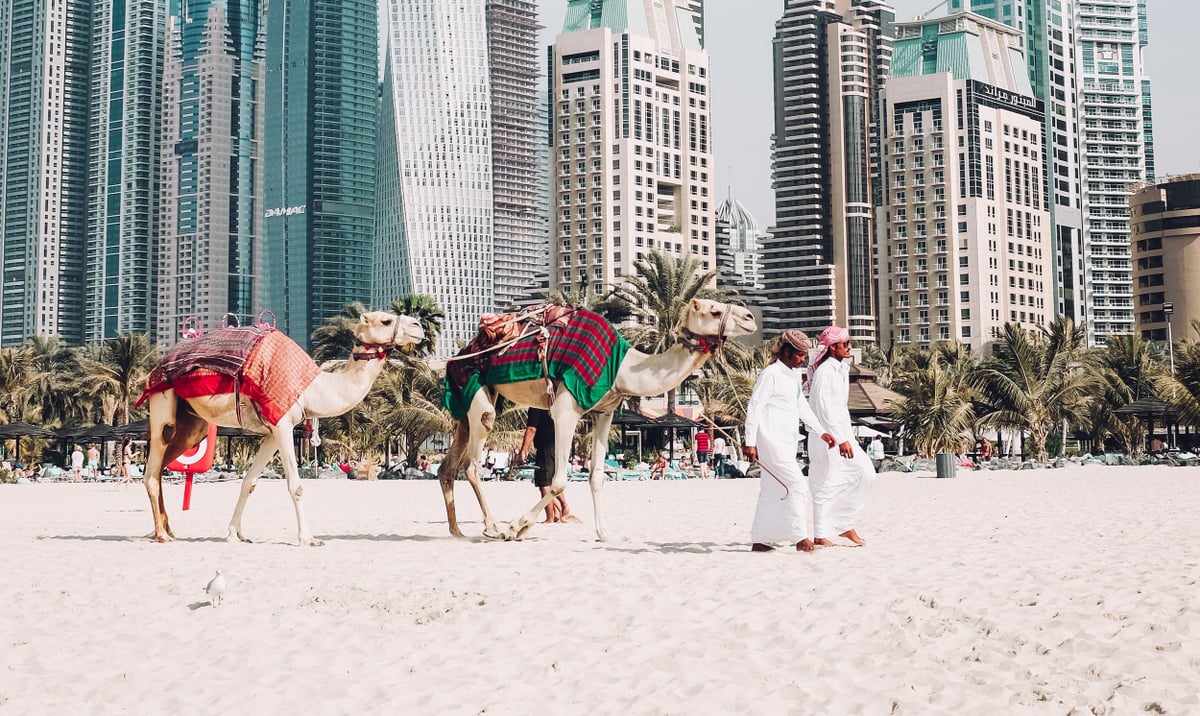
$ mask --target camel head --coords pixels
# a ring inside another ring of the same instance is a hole
[[[393,348],[417,343],[424,339],[425,334],[418,320],[408,316],[400,316],[384,311],[375,311],[362,314],[353,332],[357,345],[354,351],[354,356],[359,359],[386,358],[388,352]]]
[[[693,350],[708,352],[721,346],[725,339],[752,334],[757,330],[756,322],[751,312],[746,307],[704,299],[693,299],[684,310],[680,327],[680,341]]]

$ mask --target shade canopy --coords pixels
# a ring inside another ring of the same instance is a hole
[[[51,431],[38,426],[23,422],[13,422],[11,423],[0,424],[0,439],[7,440],[25,437],[46,438],[54,438],[56,434]]]
[[[689,428],[689,429],[701,427],[702,423],[674,413],[665,413],[649,423],[649,426],[660,428]]]

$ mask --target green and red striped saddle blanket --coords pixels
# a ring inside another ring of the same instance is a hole
[[[491,351],[473,357],[450,360],[447,364],[443,404],[457,420],[464,417],[475,394],[484,385],[496,385],[548,377],[555,382],[561,382],[584,410],[590,409],[612,388],[617,372],[630,346],[603,316],[577,308],[570,315],[564,327],[556,321],[547,326],[549,334],[545,342],[545,360],[540,355],[542,344],[537,334],[523,337],[503,351]],[[472,346],[460,350],[460,356],[472,352]]]

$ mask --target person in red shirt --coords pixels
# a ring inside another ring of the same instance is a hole
[[[708,467],[711,444],[711,438],[703,427],[695,435],[694,443],[700,475],[702,479],[708,478]]]

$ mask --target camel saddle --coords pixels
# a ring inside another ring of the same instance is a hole
[[[482,386],[541,379],[547,380],[548,398],[553,396],[555,382],[561,382],[585,410],[590,409],[611,387],[620,363],[630,346],[603,317],[589,311],[561,305],[546,305],[514,314],[487,314],[481,320],[480,331],[472,341],[447,363],[444,405],[456,419],[464,416],[474,395]]]
[[[148,377],[145,390],[135,405],[139,406],[151,395],[171,388],[183,399],[226,393],[249,397],[263,422],[275,426],[321,371],[308,354],[285,334],[278,330],[253,327],[227,327],[175,345]],[[237,402],[240,423],[240,398]]]

